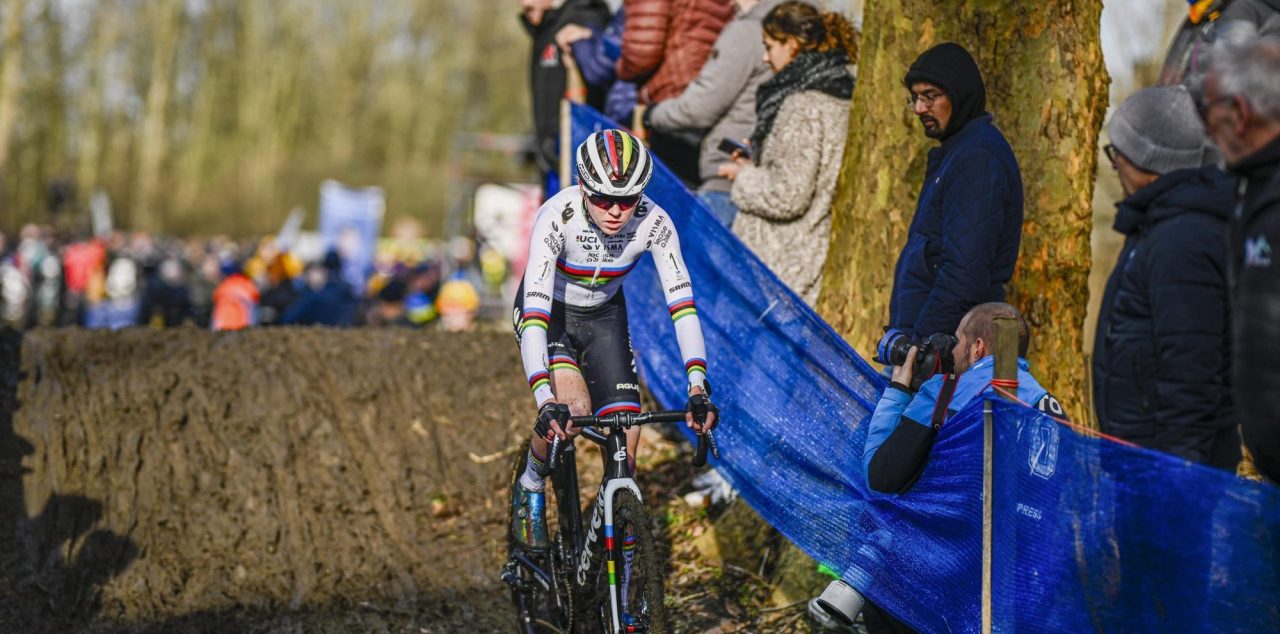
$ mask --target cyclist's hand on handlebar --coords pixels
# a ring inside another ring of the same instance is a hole
[[[718,409],[711,401],[709,397],[703,394],[699,388],[694,388],[694,392],[690,396],[687,404],[685,417],[687,425],[698,433],[704,433],[713,429],[718,421]]]
[[[554,438],[566,439],[570,433],[576,431],[569,422],[570,412],[568,405],[549,401],[541,406],[534,428],[534,433],[538,436],[549,442]]]

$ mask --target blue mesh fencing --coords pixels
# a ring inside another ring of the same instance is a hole
[[[710,379],[724,420],[717,433],[722,459],[714,465],[760,515],[793,542],[898,618],[925,632],[980,632],[983,435],[982,402],[976,402],[946,422],[917,485],[903,496],[877,495],[866,488],[861,457],[870,415],[886,382],[841,337],[780,281],[659,162],[647,191],[674,219],[692,280],[706,342]],[[1080,433],[1027,408],[1002,402],[994,404],[993,607],[995,631],[1214,632],[1280,632],[1280,490],[1164,455]],[[642,377],[664,407],[683,406],[686,376],[653,264],[646,257],[625,284],[632,339]],[[572,132],[575,146],[593,131],[617,126],[587,107],[573,107]]]

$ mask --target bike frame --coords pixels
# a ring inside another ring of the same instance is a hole
[[[510,573],[518,568],[527,571],[535,583],[554,596],[562,615],[569,611],[562,600],[564,596],[575,598],[584,596],[601,574],[608,574],[610,631],[620,634],[624,631],[621,620],[624,599],[618,580],[618,571],[625,571],[625,557],[614,541],[614,495],[624,489],[631,491],[640,502],[644,499],[630,471],[625,431],[634,426],[657,422],[676,423],[684,421],[685,411],[664,411],[639,414],[623,412],[603,417],[588,416],[574,417],[570,421],[580,426],[581,435],[601,447],[605,470],[589,524],[583,522],[575,445],[572,439],[559,448],[559,441],[553,442],[548,455],[547,470],[539,473],[549,475],[556,495],[559,531],[546,559],[551,569],[550,573],[534,558],[516,548],[512,550],[502,578],[512,586],[519,614],[524,615],[524,631],[532,632],[526,611],[525,595],[531,588]],[[718,458],[714,436],[708,431],[699,435],[693,462],[694,466],[705,465],[708,449]],[[561,588],[560,565],[570,569],[562,571],[572,575],[565,588]],[[601,561],[593,561],[597,542],[602,536]],[[695,410],[695,419],[702,420],[701,415]],[[611,429],[607,436],[600,428]]]
[[[621,632],[621,605],[623,601],[618,582],[618,573],[623,567],[623,558],[614,541],[614,494],[621,489],[628,489],[642,500],[640,489],[630,474],[626,444],[626,434],[619,431],[606,435],[590,428],[584,428],[581,435],[600,446],[604,455],[605,473],[596,498],[590,523],[583,525],[575,449],[571,443],[562,450],[561,466],[552,475],[552,483],[556,493],[561,535],[566,535],[570,541],[570,551],[566,563],[571,565],[572,580],[568,591],[578,593],[591,587],[602,566],[606,568],[609,583],[611,627],[614,632]],[[594,562],[594,545],[603,534],[603,550],[600,562]]]

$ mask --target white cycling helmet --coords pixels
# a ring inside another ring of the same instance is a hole
[[[652,175],[652,161],[647,149],[637,138],[622,130],[609,129],[592,133],[576,150],[577,173],[579,180],[585,189],[594,194],[613,197],[627,197],[642,194]]]

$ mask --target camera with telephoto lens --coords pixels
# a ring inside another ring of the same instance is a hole
[[[904,333],[899,333],[898,336],[889,338],[887,345],[882,346],[880,357],[882,361],[892,366],[900,366],[905,364],[911,347],[918,348],[913,369],[910,388],[917,392],[922,384],[935,374],[950,374],[956,370],[952,351],[958,341],[954,336],[936,332],[922,341],[916,340]]]

